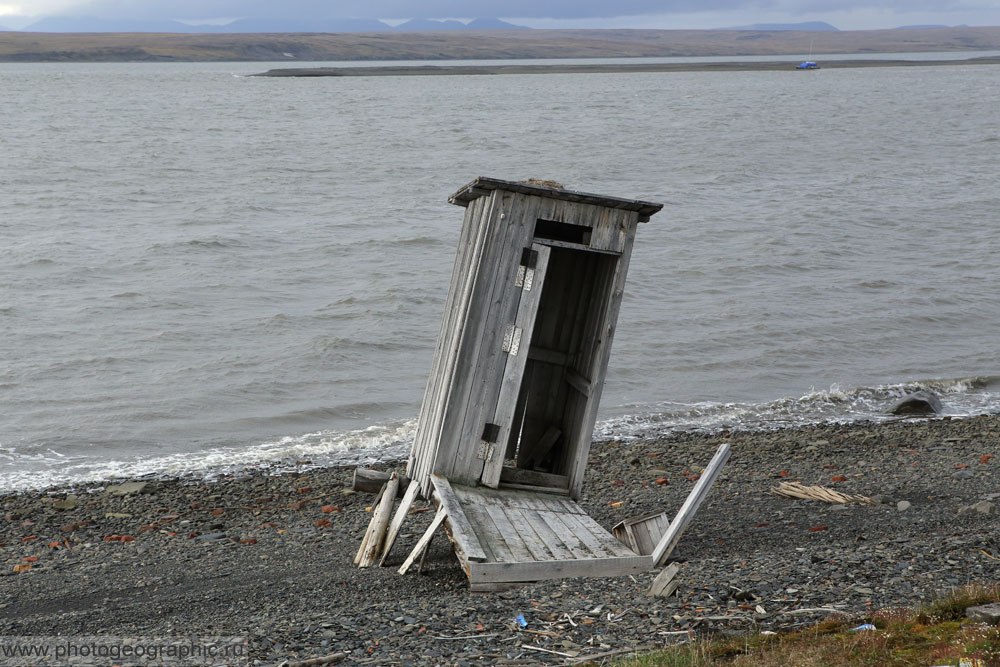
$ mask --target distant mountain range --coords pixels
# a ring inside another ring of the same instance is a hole
[[[262,19],[244,18],[222,25],[193,25],[173,20],[119,20],[85,16],[46,17],[23,28],[23,32],[69,33],[193,33],[201,34],[218,33],[322,33],[400,31],[503,30],[528,30],[529,28],[512,24],[495,18],[478,18],[466,23],[454,20],[411,19],[395,27],[376,19]]]
[[[720,28],[726,30],[770,31],[838,31],[839,29],[829,23],[817,21],[812,22],[790,23],[780,23],[758,24],[726,28]]]

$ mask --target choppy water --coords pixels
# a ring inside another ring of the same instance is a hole
[[[927,385],[941,392],[949,415],[1000,411],[1000,271],[1000,66],[727,73],[284,79],[243,77],[270,64],[230,64],[0,65],[0,239],[0,488],[23,488],[118,476],[238,468],[277,459],[364,460],[406,453],[429,368],[463,211],[446,203],[446,196],[476,176],[555,179],[584,191],[665,202],[664,210],[640,228],[602,406],[601,433],[635,433],[676,428],[744,428],[875,417],[906,390]]]

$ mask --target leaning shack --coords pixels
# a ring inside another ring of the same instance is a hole
[[[431,529],[444,522],[474,589],[565,576],[621,574],[649,569],[651,558],[634,553],[591,519],[575,502],[580,495],[636,228],[663,207],[659,204],[583,193],[524,183],[479,177],[451,196],[450,202],[467,208],[442,326],[406,473],[423,497],[437,496],[440,518]]]

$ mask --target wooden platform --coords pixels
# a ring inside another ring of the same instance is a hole
[[[640,556],[620,542],[594,520],[573,500],[563,495],[501,488],[471,487],[449,484],[445,478],[434,474],[432,478],[437,496],[447,513],[448,529],[473,590],[496,590],[508,584],[578,576],[616,576],[646,571],[652,568],[652,556]]]

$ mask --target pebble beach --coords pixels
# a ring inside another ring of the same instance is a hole
[[[246,665],[279,665],[338,655],[342,662],[386,665],[547,664],[603,663],[698,636],[798,629],[836,613],[863,619],[875,610],[926,601],[967,583],[996,581],[1000,572],[1000,415],[953,419],[915,419],[846,425],[828,424],[793,429],[673,434],[661,437],[594,442],[581,504],[606,529],[625,518],[663,510],[672,518],[721,442],[729,442],[733,454],[672,556],[680,563],[676,595],[652,598],[646,592],[656,572],[614,578],[549,580],[502,593],[473,594],[443,532],[433,540],[421,573],[396,571],[433,516],[430,506],[418,500],[383,568],[358,569],[352,562],[369,520],[374,496],[351,490],[353,468],[317,468],[307,461],[291,462],[283,470],[259,469],[211,481],[196,478],[123,480],[59,490],[49,489],[0,496],[0,636],[240,636],[246,645]],[[874,504],[842,504],[778,496],[771,490],[788,480],[871,498]],[[403,472],[405,460],[381,468]]]

